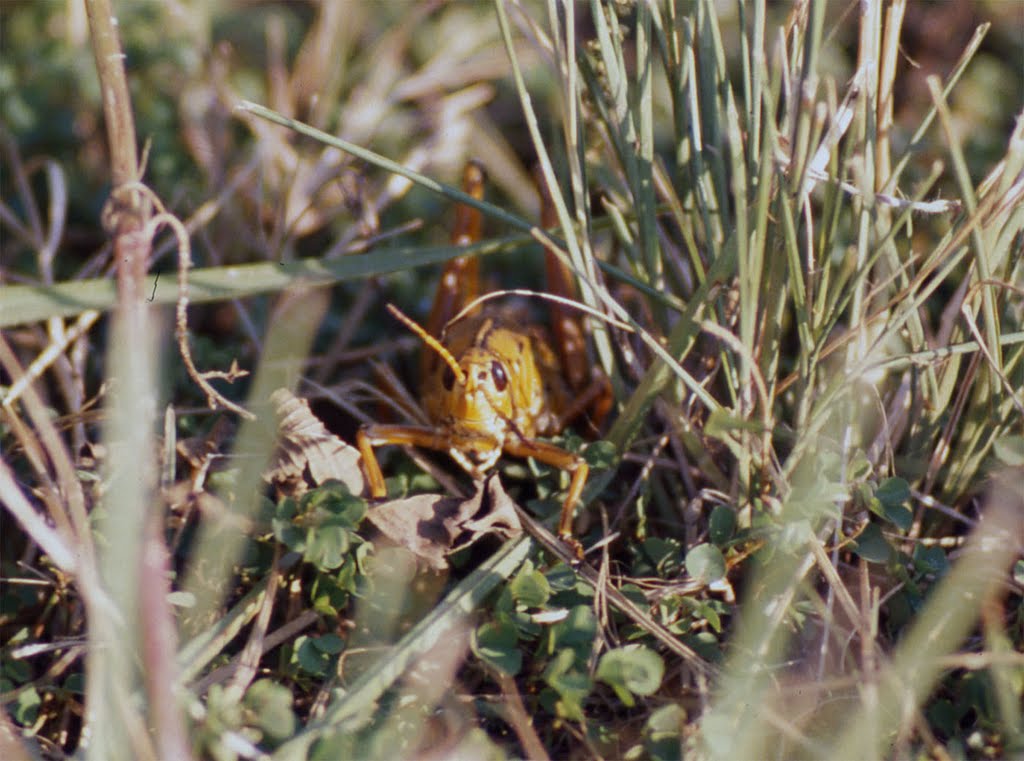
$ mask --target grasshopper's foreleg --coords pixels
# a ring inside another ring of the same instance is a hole
[[[572,525],[575,507],[580,497],[589,473],[589,466],[582,457],[545,442],[528,439],[523,439],[506,443],[503,451],[514,456],[526,458],[531,457],[544,463],[571,473],[570,485],[561,510],[558,532],[559,538],[572,549],[574,555],[581,560],[583,555],[582,547],[573,534]]]
[[[373,424],[361,427],[357,434],[357,446],[361,455],[370,494],[376,500],[386,496],[386,485],[374,449],[384,445],[407,445],[436,450],[447,451],[451,446],[450,436],[431,428],[405,425],[379,425]]]

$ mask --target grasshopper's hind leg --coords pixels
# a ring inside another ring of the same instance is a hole
[[[443,270],[432,307],[425,327],[429,334],[439,339],[446,324],[465,306],[479,295],[480,289],[479,260],[474,256],[460,256],[449,260]],[[456,216],[451,241],[454,246],[466,246],[481,239],[482,216],[479,210],[460,203],[456,208]],[[462,185],[464,192],[479,200],[483,199],[486,176],[481,165],[475,161],[469,161],[463,171]],[[425,377],[428,365],[433,363],[434,356],[432,352],[424,352],[422,368]]]
[[[560,303],[552,303],[550,307],[552,337],[559,357],[563,376],[571,391],[572,403],[559,412],[560,427],[581,417],[592,426],[594,435],[600,430],[612,407],[613,399],[610,381],[602,369],[591,360],[584,324],[579,311]],[[548,293],[578,302],[579,296],[575,278],[571,270],[553,250],[545,248],[545,269]],[[534,170],[535,180],[541,199],[541,223],[546,230],[557,226],[557,214],[547,185],[538,167]]]

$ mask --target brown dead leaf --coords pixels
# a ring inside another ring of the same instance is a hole
[[[300,496],[312,486],[318,486],[331,479],[343,482],[352,494],[361,495],[365,493],[365,483],[358,450],[330,432],[311,411],[307,400],[299,398],[282,387],[271,394],[278,420],[278,447],[264,476],[264,480],[275,485],[281,492],[290,496]]]
[[[483,482],[483,489],[478,488],[476,494],[465,502],[482,506],[482,510],[478,508],[462,526],[461,540],[449,552],[454,552],[465,548],[483,536],[492,533],[508,539],[522,533],[522,527],[516,511],[516,504],[505,491],[497,474],[492,474]]]
[[[492,475],[482,482],[477,482],[474,495],[465,500],[435,495],[418,495],[384,503],[370,510],[366,517],[382,534],[393,542],[408,549],[423,560],[434,570],[443,570],[448,567],[447,556],[470,545],[484,536],[494,533],[506,538],[516,535],[522,531],[513,502],[504,491],[498,476]]]
[[[387,502],[371,509],[367,515],[367,520],[392,542],[409,550],[426,562],[429,567],[435,570],[445,570],[448,565],[445,557],[458,531],[460,500],[435,494],[424,494]]]

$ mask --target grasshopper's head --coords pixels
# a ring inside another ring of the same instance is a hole
[[[502,442],[510,428],[514,410],[510,386],[511,380],[509,371],[501,356],[483,347],[471,346],[462,353],[457,360],[446,364],[441,373],[440,389],[430,389],[436,397],[443,416],[437,418],[447,422],[456,432],[487,437]]]
[[[498,458],[507,435],[515,429],[515,405],[512,395],[512,378],[507,359],[492,349],[472,343],[464,348],[457,357],[444,345],[390,304],[391,313],[416,333],[443,362],[422,381],[424,402],[428,416],[450,436],[453,448],[463,455],[455,458],[469,470],[481,472],[491,467]]]

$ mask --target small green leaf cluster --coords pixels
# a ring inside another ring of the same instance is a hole
[[[195,745],[216,761],[235,761],[242,756],[247,748],[254,750],[259,746],[272,750],[295,733],[298,723],[293,707],[293,695],[288,688],[270,679],[260,679],[251,684],[242,696],[234,686],[212,685],[205,700],[203,720],[194,736]]]
[[[636,708],[640,699],[654,695],[662,685],[666,665],[658,651],[637,640],[644,634],[633,625],[619,621],[626,644],[608,645],[594,610],[595,589],[560,563],[543,572],[528,560],[497,597],[491,618],[477,627],[472,640],[473,653],[489,667],[508,676],[516,676],[525,683],[522,693],[529,695],[534,707],[556,728],[563,722],[582,723],[594,743],[622,752],[615,728],[588,722],[599,705],[616,700],[625,710]],[[645,754],[668,738],[668,745],[678,750],[678,722],[667,719],[658,711],[651,715],[644,731]],[[646,607],[647,603],[639,588],[626,586],[622,591]]]
[[[278,543],[287,551],[277,564],[294,589],[301,589],[310,606],[327,621],[335,621],[346,614],[352,597],[367,585],[367,565],[375,546],[357,533],[368,508],[364,499],[351,493],[340,481],[329,481],[297,498],[286,497],[273,504],[267,499],[261,517],[267,529],[263,542],[253,544],[256,555],[269,556],[267,542]],[[291,738],[300,727],[292,704],[308,690],[315,691],[338,671],[338,659],[349,644],[337,632],[303,633],[286,643],[265,678],[256,681],[243,692],[237,687],[215,684],[210,687],[205,703],[192,732],[196,748],[218,761],[235,761],[247,744],[253,752],[271,750]]]
[[[726,505],[715,509],[717,528],[709,535],[718,542],[697,544],[685,553],[679,540],[651,537],[631,548],[634,559],[630,574],[634,577],[655,577],[661,582],[670,584],[687,574],[696,583],[707,585],[723,579],[726,571],[725,551],[732,539],[735,526],[735,514]],[[723,619],[729,608],[719,599],[675,593],[669,593],[660,597],[652,612],[657,621],[706,659],[715,663],[721,659],[719,638],[723,632]],[[639,605],[647,605],[647,600],[641,589],[628,583],[620,591]],[[637,630],[633,636],[641,636]]]
[[[32,668],[23,660],[18,660],[10,658],[4,658],[0,673],[0,691],[7,695],[13,694],[13,698],[7,702],[6,707],[15,721],[24,726],[30,726],[35,723],[41,703],[41,697],[39,693],[31,683],[32,677]]]
[[[355,532],[367,511],[365,500],[350,493],[342,482],[331,481],[297,499],[285,498],[276,507],[272,523],[274,536],[291,551],[301,554],[302,559],[322,571],[336,571],[356,554],[351,552],[365,541]]]
[[[291,649],[291,656],[289,665],[300,670],[309,676],[318,677],[327,677],[334,673],[338,655],[345,649],[346,644],[344,640],[336,634],[328,633],[320,636],[308,636],[304,635],[297,637]]]

